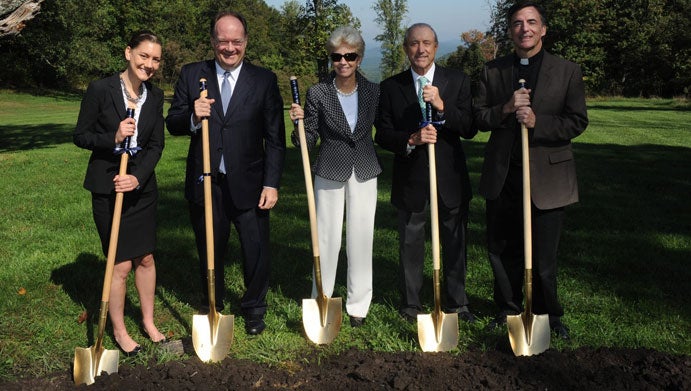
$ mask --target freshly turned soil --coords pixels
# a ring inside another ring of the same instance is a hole
[[[75,387],[70,373],[57,373],[40,379],[23,379],[13,382],[0,384],[1,390],[71,390],[75,389],[106,390],[293,390],[459,390],[464,389],[523,390],[691,390],[691,356],[669,354],[643,349],[580,348],[575,350],[563,351],[549,350],[537,356],[515,358],[510,350],[471,351],[461,354],[408,352],[400,353],[383,353],[353,349],[329,358],[311,359],[278,367],[230,358],[215,364],[205,364],[194,356],[188,360],[146,365],[121,365],[116,374],[99,376],[93,385]]]

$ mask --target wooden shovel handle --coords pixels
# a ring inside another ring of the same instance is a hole
[[[121,214],[124,197],[124,193],[118,192],[116,195],[111,226],[111,233],[109,243],[102,295],[102,303],[107,303],[109,300],[109,296],[112,280],[119,236],[119,232],[121,221]],[[127,175],[127,169],[129,156],[127,150],[129,147],[130,137],[127,137],[124,142],[125,149],[121,155],[120,167],[118,175],[121,177]],[[134,118],[135,112],[135,107],[128,107],[126,110],[126,116],[129,118]],[[104,317],[106,310],[102,308],[100,317]],[[106,305],[101,307],[107,307]]]
[[[214,270],[214,257],[213,218],[212,198],[211,179],[210,153],[209,144],[209,131],[208,118],[202,118],[202,146],[203,168],[204,201],[205,223],[206,248],[207,256],[207,270]],[[208,93],[207,88],[200,88],[200,97],[206,97]],[[207,79],[202,78],[199,85],[205,85]]]
[[[310,222],[311,239],[312,243],[313,255],[315,258],[319,258],[319,247],[317,230],[316,207],[309,156],[303,118],[298,121],[298,135],[301,153],[303,170],[305,181],[306,192],[308,203],[308,210]],[[291,87],[293,90],[293,103],[300,104],[297,86],[297,80],[295,76],[291,76]]]
[[[427,144],[428,150],[429,179],[430,197],[431,229],[431,238],[433,265],[433,270],[440,270],[440,249],[439,230],[438,207],[437,185],[436,162],[435,144]],[[432,118],[432,106],[428,101],[425,106],[425,121],[429,122]]]
[[[521,124],[522,167],[523,187],[523,206],[524,240],[525,270],[532,270],[532,232],[531,209],[530,173],[530,171],[528,137],[528,130],[525,124]]]
[[[116,195],[113,214],[109,244],[107,255],[107,260],[102,295],[102,302],[108,302],[113,273],[118,241],[121,218],[122,207],[125,193],[119,192]],[[119,171],[119,175],[123,176],[127,174],[128,156],[129,158],[128,152],[121,153],[121,159]]]
[[[428,144],[429,167],[430,187],[430,202],[431,224],[431,241],[433,264],[433,270],[440,270],[440,245],[439,230],[438,207],[437,186],[436,163],[435,144]]]

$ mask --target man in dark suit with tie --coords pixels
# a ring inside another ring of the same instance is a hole
[[[465,285],[467,264],[466,255],[466,233],[471,192],[465,157],[460,138],[472,138],[476,132],[472,127],[470,79],[460,71],[443,68],[434,63],[438,42],[436,33],[429,24],[419,23],[411,26],[406,32],[403,45],[412,67],[381,82],[379,111],[375,122],[376,130],[375,140],[379,145],[395,154],[393,172],[391,202],[398,209],[399,259],[401,278],[401,301],[399,312],[407,320],[413,322],[422,310],[419,294],[423,283],[423,270],[425,255],[425,223],[429,214],[426,210],[429,200],[429,158],[426,144],[435,143],[443,279],[442,302],[444,312],[457,312],[462,320],[474,322],[475,316],[469,311]],[[431,103],[434,124],[422,124],[425,103]]]
[[[509,35],[513,42],[515,53],[488,62],[484,68],[474,100],[476,126],[482,131],[492,132],[486,147],[479,192],[486,198],[488,252],[494,275],[494,299],[500,310],[490,327],[506,324],[506,315],[522,313],[524,264],[523,241],[521,143],[520,128],[524,123],[529,131],[530,175],[532,205],[533,291],[533,312],[537,314],[549,314],[551,328],[560,338],[569,339],[568,330],[560,320],[564,312],[557,298],[557,249],[564,216],[564,207],[579,200],[571,140],[582,133],[588,124],[582,73],[578,65],[556,57],[543,50],[542,39],[546,33],[545,11],[535,2],[521,2],[509,9]],[[518,83],[523,78],[527,84],[523,89]]]
[[[201,128],[201,120],[208,117],[212,188],[216,294],[218,311],[222,310],[225,294],[223,257],[225,253],[232,223],[237,230],[243,253],[244,280],[246,291],[240,304],[245,320],[246,331],[254,336],[265,329],[266,296],[270,271],[269,244],[269,211],[277,203],[279,184],[285,157],[285,128],[283,114],[283,103],[274,73],[244,61],[248,35],[246,21],[239,13],[225,11],[217,14],[212,24],[211,38],[215,59],[186,65],[182,68],[166,121],[169,132],[174,135],[191,135],[186,172],[185,195],[190,207],[190,213],[200,260],[200,274],[205,287],[207,276],[203,187],[200,180],[203,168]],[[208,87],[208,97],[200,97],[199,82],[200,78],[206,78]],[[208,303],[207,293],[204,289],[204,302]]]

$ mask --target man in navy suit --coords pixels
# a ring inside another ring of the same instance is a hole
[[[426,209],[429,203],[429,160],[427,144],[435,144],[443,277],[442,303],[444,312],[457,312],[462,320],[473,322],[476,317],[469,311],[465,285],[467,264],[466,255],[466,234],[471,191],[465,157],[460,138],[472,138],[476,132],[472,127],[470,79],[461,71],[444,68],[434,63],[438,42],[436,33],[429,24],[419,23],[411,26],[406,32],[403,45],[412,67],[381,82],[379,111],[375,123],[376,129],[375,142],[395,154],[393,172],[391,202],[398,209],[399,259],[401,278],[401,300],[399,312],[407,320],[413,322],[422,310],[419,294],[423,283],[423,270],[425,255],[425,223],[429,213]],[[434,124],[422,125],[425,102],[432,104]]]
[[[166,121],[169,132],[174,135],[191,135],[187,161],[185,195],[190,207],[190,213],[200,260],[200,276],[205,287],[207,276],[203,186],[200,180],[203,170],[201,124],[202,118],[208,118],[212,187],[216,293],[218,311],[222,310],[225,294],[223,257],[225,253],[232,223],[237,230],[243,253],[244,282],[246,290],[240,304],[245,320],[246,331],[254,336],[265,329],[266,297],[270,272],[269,243],[269,211],[277,203],[279,184],[285,157],[285,129],[282,102],[275,73],[244,61],[248,35],[246,20],[238,13],[225,11],[217,14],[212,24],[211,38],[215,59],[186,65],[182,68]],[[200,97],[199,82],[200,78],[206,78],[208,87],[208,97]],[[204,302],[208,303],[207,293],[204,289]]]
[[[578,65],[556,57],[543,50],[542,39],[546,33],[545,13],[541,6],[533,2],[520,2],[509,9],[509,35],[513,42],[515,53],[487,62],[474,98],[476,126],[482,131],[491,131],[486,148],[479,191],[486,199],[488,252],[494,275],[494,300],[501,311],[489,326],[494,327],[506,323],[506,315],[517,314],[522,311],[524,271],[523,238],[521,146],[520,127],[524,123],[529,131],[530,179],[532,204],[533,292],[533,312],[537,314],[549,314],[551,328],[560,338],[569,339],[568,330],[560,320],[564,312],[557,298],[557,249],[564,216],[564,207],[579,200],[571,140],[582,133],[588,124],[582,73]],[[526,80],[526,88],[519,86],[519,79]]]

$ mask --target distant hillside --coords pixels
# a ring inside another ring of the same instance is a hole
[[[380,45],[378,42],[367,42],[364,59],[361,65],[361,72],[371,81],[379,82],[381,78],[381,73],[379,68],[381,60]],[[455,41],[445,41],[439,43],[439,47],[437,51],[436,58],[439,59],[451,53],[455,52],[457,48],[461,43],[461,42],[457,40]]]

